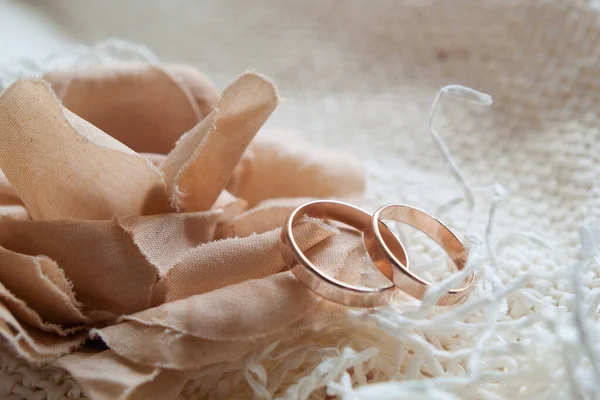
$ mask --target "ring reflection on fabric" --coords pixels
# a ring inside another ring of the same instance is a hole
[[[381,262],[382,257],[393,264],[392,280],[397,287],[417,299],[423,299],[426,289],[433,284],[419,277],[409,270],[403,259],[396,258],[396,250],[390,249],[381,229],[381,220],[389,219],[404,223],[423,232],[430,238],[439,244],[459,270],[463,269],[468,258],[468,253],[458,238],[444,225],[434,217],[420,210],[406,205],[396,204],[391,204],[379,208],[373,215],[371,223],[365,231],[364,238],[367,250],[375,263]],[[475,271],[464,279],[462,288],[448,290],[435,304],[445,306],[457,304],[472,291],[475,277]]]
[[[368,308],[389,305],[395,292],[395,285],[391,283],[385,287],[373,288],[348,284],[338,280],[324,273],[306,257],[294,239],[293,226],[306,215],[311,217],[334,220],[343,223],[363,232],[371,225],[371,215],[359,208],[342,202],[327,200],[320,200],[303,204],[291,213],[282,229],[279,243],[280,251],[287,265],[297,278],[316,294],[331,301],[351,307]],[[408,260],[403,245],[385,224],[381,223],[378,230],[388,249],[408,268]],[[392,278],[393,264],[381,253],[374,264],[391,282]],[[378,247],[368,250],[368,254],[381,252]]]

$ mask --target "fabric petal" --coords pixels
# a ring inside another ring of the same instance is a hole
[[[189,130],[211,112],[219,97],[206,78],[196,68],[176,65],[123,64],[118,66],[108,66],[80,69],[66,69],[48,72],[44,77],[53,87],[65,107],[134,150],[140,152],[167,154],[174,146],[179,137]]]
[[[278,247],[280,228],[266,233],[245,238],[226,239],[205,244],[193,249],[180,260],[158,284],[153,295],[153,305],[184,299],[190,296],[205,293],[251,279],[256,279],[280,272],[286,267]],[[332,227],[312,222],[298,225],[295,229],[297,241],[302,249],[307,250],[326,239],[332,236],[335,232]]]
[[[227,188],[233,194],[248,201],[249,206],[253,207],[265,199],[297,197],[306,197],[325,198],[361,195],[365,190],[366,180],[364,168],[358,159],[344,152],[314,147],[297,135],[282,131],[262,133],[256,137],[238,168]]]
[[[34,310],[44,321],[65,326],[73,326],[87,322],[87,318],[81,312],[79,303],[75,298],[71,285],[64,273],[57,263],[45,256],[31,256],[18,253],[0,247],[0,292],[9,292],[24,303],[27,309]],[[42,329],[41,323],[33,322],[31,318],[24,322]]]
[[[181,392],[185,383],[188,379],[187,374],[183,372],[140,365],[121,357],[111,350],[107,350],[99,353],[93,353],[80,351],[64,357],[57,361],[56,365],[68,371],[83,388],[88,396],[96,400],[110,400],[175,399]]]
[[[149,161],[78,116],[61,106],[53,91],[44,81],[24,80],[12,84],[0,97],[0,167],[33,219],[78,219],[99,220],[121,215],[155,214],[170,211],[161,174]]]
[[[275,87],[267,78],[254,73],[244,73],[224,90],[220,101],[212,113],[183,136],[161,166],[172,204],[182,211],[204,211],[211,208],[229,180],[231,175],[251,140],[276,107],[278,99]]]

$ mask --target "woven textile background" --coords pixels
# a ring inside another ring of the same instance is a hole
[[[590,396],[599,385],[600,334],[597,309],[600,265],[593,260],[573,286],[574,263],[584,257],[577,227],[594,225],[600,218],[600,19],[584,1],[526,0],[379,1],[368,4],[357,1],[292,2],[242,1],[209,2],[195,5],[183,2],[167,3],[157,8],[144,7],[144,2],[130,3],[115,17],[106,2],[85,5],[62,1],[46,6],[79,38],[88,42],[115,35],[148,45],[163,60],[196,64],[221,88],[247,67],[273,78],[283,99],[267,126],[297,130],[320,145],[345,149],[365,161],[369,180],[364,206],[371,210],[390,202],[406,202],[437,214],[460,234],[475,234],[484,242],[490,206],[503,191],[493,184],[500,184],[508,194],[497,207],[485,265],[487,269],[476,297],[490,297],[489,306],[472,317],[449,312],[453,319],[446,326],[458,326],[463,320],[480,321],[452,346],[478,356],[439,374],[422,374],[430,353],[419,347],[417,336],[435,343],[444,325],[406,327],[391,310],[381,310],[367,315],[350,312],[337,328],[305,343],[289,343],[257,353],[235,365],[199,371],[181,396],[185,398],[251,396],[301,398],[335,380],[330,393],[357,398],[511,398],[571,398]],[[85,395],[65,372],[54,367],[30,368],[5,351],[0,352],[0,398],[78,398]],[[427,126],[429,109],[439,87],[451,83],[469,86],[492,95],[495,104],[489,108],[448,99],[443,102],[438,127],[476,197],[472,210],[464,200],[444,209],[438,208],[463,192],[432,142]],[[269,365],[276,360],[300,360],[300,349],[311,347],[280,388],[269,387]],[[575,316],[583,306],[592,320],[587,326],[590,349],[583,347]],[[395,380],[387,386],[351,388],[342,371],[353,366],[357,382]],[[267,371],[265,380],[252,368],[263,363]],[[491,286],[493,276],[510,294]],[[517,285],[515,280],[527,272],[531,276]],[[340,373],[329,377],[324,371],[338,369]],[[103,23],[85,23],[92,15]]]

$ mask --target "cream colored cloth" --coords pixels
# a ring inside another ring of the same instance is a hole
[[[52,71],[42,80],[22,80],[12,84],[0,97],[0,166],[4,172],[4,216],[0,218],[0,298],[2,302],[2,337],[18,355],[33,364],[55,363],[71,372],[93,398],[144,397],[158,388],[177,396],[193,370],[215,363],[238,360],[262,344],[320,328],[340,307],[318,298],[287,270],[277,244],[284,219],[299,204],[298,193],[318,196],[325,190],[332,195],[359,194],[364,190],[363,171],[353,157],[294,148],[281,141],[259,139],[244,153],[277,104],[277,94],[271,81],[253,72],[240,75],[218,98],[204,77],[190,68],[139,64],[74,71]],[[295,227],[298,244],[327,274],[357,282],[362,261],[360,234],[315,220],[305,220]],[[256,201],[256,188],[273,180],[277,190],[260,196],[273,202],[242,212]],[[309,182],[297,179],[295,185],[279,185],[276,171],[287,176],[311,169]],[[91,351],[87,339],[100,339],[110,350]],[[230,181],[235,190],[236,197],[225,189]],[[138,153],[125,144],[152,153]]]
[[[211,365],[197,371],[183,389],[182,398],[309,398],[325,398],[328,393],[354,399],[429,398],[462,398],[469,399],[592,398],[599,382],[574,320],[579,309],[587,318],[592,350],[598,346],[597,300],[599,267],[596,260],[579,276],[573,262],[587,256],[599,237],[592,235],[584,252],[577,230],[580,224],[598,222],[600,169],[597,154],[600,122],[597,117],[600,38],[598,15],[581,0],[526,0],[378,1],[367,6],[361,1],[276,3],[258,0],[249,11],[242,2],[204,2],[196,7],[148,9],[145,15],[153,24],[131,24],[138,12],[119,3],[118,16],[105,5],[87,6],[59,0],[62,14],[86,21],[86,41],[117,34],[143,41],[163,57],[201,65],[220,88],[248,64],[275,80],[283,100],[267,124],[301,131],[308,141],[333,149],[347,149],[367,166],[367,199],[363,204],[371,209],[389,202],[406,202],[429,210],[459,233],[476,233],[484,243],[490,203],[495,196],[492,184],[500,183],[509,193],[498,206],[491,225],[490,256],[483,243],[480,271],[484,278],[465,307],[446,310],[431,309],[405,314],[387,308],[373,313],[350,313],[310,338],[265,346],[236,362]],[[475,194],[475,208],[470,210],[426,129],[429,109],[439,87],[450,83],[463,84],[491,94],[495,105],[486,108],[445,98],[437,127]],[[23,365],[2,352],[8,393],[63,393],[63,385],[77,398],[81,389],[61,369],[28,369],[24,379]],[[439,254],[420,239],[408,243],[412,255],[422,255],[413,265],[435,259]],[[109,28],[91,22],[95,19],[115,21]],[[395,307],[405,312],[406,300],[400,298]],[[455,206],[440,207],[458,196]]]

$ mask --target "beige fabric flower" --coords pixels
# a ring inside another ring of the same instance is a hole
[[[126,65],[116,68],[50,72],[41,80],[23,80],[11,85],[0,97],[0,244],[0,335],[20,356],[32,363],[54,363],[68,370],[92,398],[176,398],[186,381],[189,371],[209,364],[237,359],[261,345],[283,338],[297,337],[320,327],[342,309],[307,290],[286,268],[277,245],[282,224],[292,210],[308,198],[353,195],[364,189],[364,174],[354,157],[312,148],[307,143],[292,146],[264,135],[253,139],[278,103],[274,85],[260,74],[248,73],[238,76],[219,98],[200,72],[186,66]],[[319,220],[306,219],[295,228],[300,247],[329,274],[350,282],[358,280],[363,253],[359,234]],[[86,345],[89,340],[102,341],[109,349]]]

